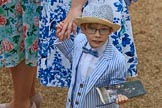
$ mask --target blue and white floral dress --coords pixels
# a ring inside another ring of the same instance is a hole
[[[67,13],[70,8],[71,0],[42,0],[41,4],[42,6],[42,12],[40,18],[40,33],[39,38],[38,55],[39,59],[38,60],[38,77],[40,80],[41,84],[48,86],[67,87],[70,85],[71,73],[71,65],[61,52],[54,46],[54,41],[56,38],[55,31],[56,33],[56,24],[65,19]],[[113,33],[111,37],[112,37],[112,42],[117,48],[120,52],[124,54],[127,59],[128,67],[129,67],[128,72],[128,76],[132,77],[137,76],[137,71],[136,66],[138,62],[135,48],[133,36],[132,32],[132,28],[128,11],[128,9],[124,1],[125,0],[88,0],[88,3],[99,2],[106,2],[110,4],[113,7],[114,11],[114,22],[119,24],[121,25],[121,29],[116,32]]]

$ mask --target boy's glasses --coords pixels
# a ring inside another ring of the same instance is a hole
[[[108,35],[110,33],[110,29],[106,28],[97,29],[97,28],[90,27],[86,26],[86,32],[90,34],[96,34],[97,31],[99,31],[99,34],[102,35]]]

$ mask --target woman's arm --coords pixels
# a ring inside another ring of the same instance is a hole
[[[75,35],[76,33],[76,26],[73,22],[73,21],[75,18],[80,16],[82,11],[82,9],[87,0],[72,0],[71,7],[69,11],[67,16],[64,21],[63,21],[59,24],[57,26],[57,30],[55,31],[59,31],[57,33],[58,38],[61,40],[63,40],[67,38],[70,38],[70,34],[72,31]]]

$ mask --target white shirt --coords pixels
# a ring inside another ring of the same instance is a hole
[[[107,40],[103,46],[99,48],[94,48],[96,49],[92,48],[92,49],[97,51],[99,55],[99,57],[96,57],[92,55],[87,53],[83,53],[81,58],[80,61],[78,68],[77,79],[76,78],[78,85],[80,81],[83,81],[87,79],[92,73],[97,64],[97,60],[98,61],[100,57],[103,53],[108,43],[108,42]],[[91,48],[89,44],[90,43],[87,43],[86,48],[90,49]]]

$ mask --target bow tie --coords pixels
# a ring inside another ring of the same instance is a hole
[[[88,53],[96,57],[98,57],[98,52],[91,49],[89,49],[85,47],[83,47],[83,51],[84,53]]]

